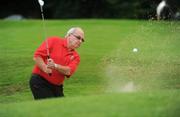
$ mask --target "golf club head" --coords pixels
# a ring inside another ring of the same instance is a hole
[[[38,0],[38,1],[41,7],[42,6],[44,5],[44,1],[42,0]]]

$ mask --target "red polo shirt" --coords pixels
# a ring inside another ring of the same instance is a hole
[[[71,70],[70,75],[71,73],[71,75],[66,77],[69,77],[74,73],[80,61],[80,57],[76,51],[75,50],[69,51],[67,47],[67,39],[65,39],[57,37],[51,37],[47,39],[48,44],[49,48],[50,58],[53,59],[56,64],[59,64],[65,66],[69,66]],[[52,75],[50,76],[44,72],[40,70],[38,66],[36,65],[35,64],[33,71],[34,74],[38,74],[45,78],[47,80],[51,83],[57,85],[63,84],[64,78],[65,80],[65,75],[55,70],[52,71]],[[44,41],[36,51],[35,50],[34,57],[40,56],[47,64],[47,55],[46,42]]]

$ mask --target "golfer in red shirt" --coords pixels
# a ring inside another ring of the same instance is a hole
[[[63,89],[63,84],[65,77],[69,78],[76,70],[80,62],[80,57],[75,49],[79,48],[82,42],[84,42],[84,31],[79,27],[75,27],[70,29],[65,37],[66,38],[55,37],[51,37],[49,38],[41,44],[39,48],[35,51],[33,60],[35,61],[35,65],[32,74],[30,81],[30,86],[34,99],[39,99],[55,97],[60,97],[64,96]],[[48,60],[48,52],[50,57]],[[48,47],[47,49],[47,45],[48,43]]]

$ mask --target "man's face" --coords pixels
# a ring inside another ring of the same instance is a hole
[[[76,49],[80,47],[82,42],[84,42],[84,33],[80,30],[76,30],[75,32],[69,35],[71,47],[72,49]]]

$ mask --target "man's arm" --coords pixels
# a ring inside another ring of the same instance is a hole
[[[63,66],[59,64],[55,64],[55,70],[56,70],[65,75],[69,76],[70,74],[70,68],[67,66]]]
[[[61,65],[59,64],[53,63],[55,62],[51,59],[48,59],[48,62],[47,67],[51,69],[54,69],[63,74],[69,76],[71,71],[70,67]]]
[[[50,68],[49,69],[41,57],[37,56],[38,57],[34,57],[33,59],[38,67],[44,72],[48,74],[53,72],[52,71]]]

